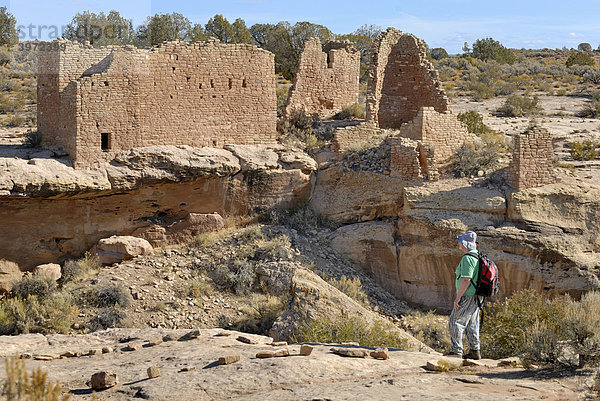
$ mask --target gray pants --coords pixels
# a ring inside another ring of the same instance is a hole
[[[477,301],[478,296],[473,295],[461,297],[459,302],[460,308],[452,311],[449,321],[449,330],[451,338],[451,353],[463,354],[463,347],[462,342],[463,334],[466,330],[467,341],[471,350],[480,350],[479,330],[480,326],[480,310]]]

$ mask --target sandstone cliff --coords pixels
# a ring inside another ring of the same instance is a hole
[[[110,164],[99,165],[93,170],[74,170],[65,159],[53,157],[52,152],[43,152],[23,157],[0,157],[0,238],[0,257],[17,263],[25,268],[79,254],[87,250],[100,239],[116,234],[126,235],[154,223],[171,223],[192,213],[208,213],[217,212],[222,215],[242,215],[272,207],[288,207],[309,196],[312,188],[311,181],[317,164],[303,152],[277,145],[247,145],[219,149],[182,146],[166,146],[135,149],[118,154]]]

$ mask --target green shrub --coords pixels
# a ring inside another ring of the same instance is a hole
[[[77,307],[73,305],[71,297],[67,294],[55,293],[45,298],[40,299],[36,296],[29,296],[26,298],[7,298],[0,300],[0,335],[13,335],[32,332],[48,334],[51,333],[67,333],[78,311]]]
[[[479,39],[474,42],[472,48],[472,56],[484,61],[493,60],[501,64],[511,64],[516,63],[517,59],[513,52],[505,47],[499,42],[491,38],[487,38],[483,39]]]
[[[585,65],[594,66],[594,60],[588,53],[580,51],[576,51],[578,52],[571,53],[568,57],[566,61],[566,66],[571,67],[575,65]]]
[[[366,114],[365,108],[357,103],[353,103],[352,105],[343,107],[341,111],[335,114],[332,118],[336,120],[359,119],[364,119]]]
[[[323,216],[317,213],[305,202],[295,207],[286,210],[276,209],[272,209],[261,216],[261,220],[268,224],[283,225],[294,229],[302,233],[307,233],[320,227],[337,228],[338,224],[329,220]]]
[[[508,117],[517,117],[537,115],[541,110],[538,104],[539,100],[538,95],[530,96],[526,94],[521,96],[515,95],[508,96],[504,103],[497,111],[498,115]]]
[[[39,277],[25,276],[14,283],[12,291],[14,296],[21,299],[25,299],[30,296],[35,296],[41,299],[47,298],[56,291],[57,287],[55,280],[45,277]]]
[[[123,285],[106,282],[97,284],[85,294],[85,299],[89,305],[100,308],[119,306],[124,307],[129,305],[131,301],[131,297],[129,291]]]
[[[598,153],[596,150],[596,146],[590,141],[587,140],[582,143],[575,141],[570,144],[570,153],[571,157],[575,160],[591,160],[597,157]]]
[[[25,361],[15,356],[5,358],[5,364],[6,378],[3,383],[2,388],[2,394],[7,401],[68,401],[70,398],[70,394],[62,394],[67,390],[62,388],[59,382],[53,383],[47,381],[47,373],[40,368],[33,369],[30,380],[29,374],[26,368]]]
[[[118,327],[127,327],[131,325],[126,313],[114,307],[111,307],[100,310],[97,315],[90,319],[86,326],[89,332],[93,332],[109,328]]]
[[[329,284],[333,286],[359,303],[365,306],[369,305],[368,295],[364,292],[361,280],[357,277],[350,279],[343,275],[340,279],[333,278],[327,281]]]
[[[350,316],[343,312],[333,316],[327,315],[322,315],[312,321],[304,322],[299,326],[297,334],[292,335],[291,340],[295,342],[341,343],[346,342],[357,342],[363,346],[381,346],[405,349],[409,348],[408,340],[404,338],[399,338],[398,334],[391,323],[377,322],[370,325],[358,316]]]
[[[477,112],[473,110],[470,111],[458,113],[457,118],[460,121],[465,124],[469,132],[476,134],[480,134],[487,133],[492,131],[483,121],[483,116]]]

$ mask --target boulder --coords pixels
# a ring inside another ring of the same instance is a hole
[[[373,358],[377,359],[388,360],[389,358],[389,353],[388,349],[384,347],[379,347],[381,348],[376,348],[375,350],[370,352],[370,356]]]
[[[47,264],[39,265],[33,269],[33,276],[39,276],[46,277],[55,281],[59,280],[62,276],[61,270],[61,266],[58,264],[51,263]]]
[[[313,347],[309,345],[305,344],[302,344],[300,348],[300,355],[305,356],[310,356],[313,350]]]
[[[147,369],[147,375],[149,379],[150,379],[162,376],[161,375],[160,369],[156,366],[152,366]]]
[[[21,278],[23,274],[16,263],[12,262],[2,259],[0,259],[0,294],[7,293],[11,291],[13,286],[13,282]]]
[[[241,356],[239,355],[225,355],[227,356],[219,357],[218,360],[219,365],[227,365],[232,364],[239,361],[241,358]]]
[[[103,390],[108,388],[113,387],[118,383],[118,379],[116,373],[109,371],[102,371],[92,375],[90,383],[93,390]]]
[[[140,255],[145,255],[153,253],[153,248],[147,240],[131,236],[113,236],[109,238],[101,239],[98,243],[91,251],[98,256],[100,264],[108,265],[130,259]]]
[[[174,223],[169,226],[168,229],[169,236],[172,236],[176,240],[204,233],[217,231],[224,228],[225,223],[222,217],[217,213],[205,214],[191,213],[184,219]]]

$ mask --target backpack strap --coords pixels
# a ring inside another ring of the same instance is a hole
[[[477,266],[479,269],[479,255],[476,255],[468,252],[464,254],[463,257],[468,255],[469,256],[476,258],[478,262],[478,266]],[[476,283],[475,283],[473,279],[472,278],[470,284],[471,284],[477,289]]]

